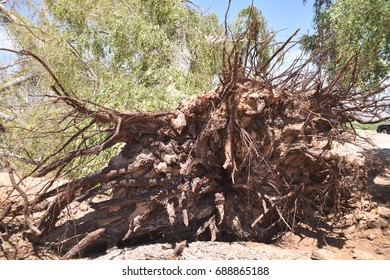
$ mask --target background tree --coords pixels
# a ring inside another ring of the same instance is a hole
[[[239,12],[235,21],[232,25],[232,37],[241,43],[234,47],[240,48],[241,57],[242,63],[246,69],[255,69],[255,73],[250,74],[258,75],[260,71],[264,73],[267,67],[263,67],[265,62],[270,58],[272,35],[270,31],[268,31],[266,21],[260,10],[255,7],[256,6],[251,5]]]
[[[73,1],[63,0],[49,0],[41,2],[10,1],[0,7],[7,29],[20,48],[33,52],[46,62],[62,83],[71,93],[79,98],[113,109],[122,111],[143,110],[162,110],[174,107],[186,96],[193,95],[212,87],[214,77],[220,69],[220,56],[221,48],[208,40],[209,36],[217,37],[224,33],[215,14],[203,15],[192,6],[184,4],[180,1],[132,0],[128,1],[90,0]],[[63,116],[63,108],[52,98],[51,81],[47,76],[44,68],[23,56],[23,61],[3,83],[23,77],[29,77],[22,83],[18,83],[16,87],[7,87],[1,95],[2,112],[11,116],[13,120],[12,128],[2,148],[21,155],[33,164],[56,150],[75,129],[69,124],[79,121],[75,115]],[[80,145],[89,145],[103,136],[99,135],[86,141],[80,140]],[[105,158],[99,157],[91,159],[89,166],[93,166]],[[100,130],[96,125],[91,125],[89,131]],[[48,122],[61,116],[59,120],[52,122],[53,128]]]
[[[107,108],[119,111],[147,110],[160,111],[175,107],[184,97],[197,94],[215,86],[216,77],[221,68],[224,31],[215,14],[204,15],[188,1],[170,0],[124,0],[118,1],[100,0],[96,1],[88,0],[73,1],[67,0],[21,1],[16,0],[1,4],[0,9],[8,30],[20,49],[28,50],[36,54],[48,65],[71,95],[85,101],[88,106],[96,107],[100,104]],[[57,97],[53,97],[52,80],[46,74],[46,68],[21,55],[19,66],[8,76],[9,80],[24,78],[23,82],[3,90],[0,99],[1,112],[12,116],[13,123],[9,125],[8,139],[3,141],[1,148],[21,156],[25,161],[36,165],[49,155],[54,155],[69,137],[75,134],[78,129],[87,125],[84,120],[79,119],[77,113],[66,113]],[[107,137],[106,129],[112,129],[92,124],[85,130],[91,134],[88,138],[82,137],[65,148],[67,150],[78,149],[92,145]],[[69,170],[73,175],[75,166],[83,166],[82,172],[88,172],[101,166],[120,147],[117,145],[108,151],[73,164]],[[260,36],[265,36],[265,21],[260,12],[254,8],[251,18],[253,40]],[[233,36],[239,36],[249,22],[249,10],[245,9],[238,17]],[[262,59],[266,57],[267,50],[263,50]]]
[[[377,83],[382,79],[388,77],[389,72],[390,38],[390,4],[388,0],[359,0],[355,1],[351,0],[339,0],[335,1],[323,0],[316,0],[314,4],[315,16],[314,20],[315,26],[315,31],[314,35],[304,36],[301,41],[305,51],[317,51],[317,63],[324,66],[324,68],[335,75],[349,61],[354,60],[349,70],[344,71],[345,81],[355,74],[358,81],[357,86],[363,87]]]

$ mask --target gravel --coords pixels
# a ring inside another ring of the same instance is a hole
[[[270,245],[251,242],[233,242],[229,243],[225,242],[206,242],[202,241],[189,243],[185,246],[183,251],[179,256],[175,256],[174,253],[176,245],[174,245],[167,243],[146,245],[121,249],[115,248],[103,256],[98,257],[95,259],[106,260],[122,260],[131,259],[146,260],[148,259],[159,260],[175,259],[175,258],[183,260],[287,260],[307,260],[311,259],[310,254],[298,252],[293,250],[280,248],[274,245]]]

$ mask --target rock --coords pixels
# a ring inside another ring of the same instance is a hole
[[[378,218],[378,214],[376,213],[377,212],[373,213],[369,212],[371,213],[367,213],[367,218],[369,222],[374,221]]]
[[[368,226],[366,221],[362,220],[360,220],[358,226],[356,227],[360,230],[366,230]]]
[[[154,166],[154,167],[157,171],[161,173],[165,173],[172,172],[172,167],[168,166],[167,163],[163,162],[161,162]]]
[[[361,213],[360,212],[357,216],[356,214],[356,220],[360,221],[361,220],[367,220],[367,216],[365,214]]]
[[[389,219],[390,217],[390,208],[383,206],[379,206],[377,212],[379,215],[381,217],[385,219]]]
[[[179,157],[175,154],[175,155],[166,154],[168,155],[164,155],[163,160],[166,164],[171,165],[177,163],[179,161]]]
[[[84,203],[80,203],[79,207],[78,205],[79,210],[84,211],[88,211],[89,209],[89,207],[87,203],[83,202]]]
[[[357,228],[356,225],[353,225],[351,226],[345,230],[345,233],[350,234],[354,233],[355,232]]]
[[[332,252],[328,250],[324,249],[317,249],[313,251],[311,255],[311,259],[316,260],[329,260],[336,259],[336,255]]]
[[[344,216],[344,219],[347,221],[354,221],[355,219],[355,215],[353,214],[348,214]]]
[[[376,235],[371,233],[372,234],[368,234],[364,237],[367,237],[365,238],[371,241],[373,241],[376,237]]]
[[[172,123],[173,127],[179,132],[179,135],[183,129],[187,124],[185,115],[182,112],[178,112],[178,114],[176,118],[172,119]]]
[[[368,227],[373,229],[376,228],[385,229],[389,228],[389,222],[386,220],[380,217],[376,218],[378,219],[373,220],[368,223]]]

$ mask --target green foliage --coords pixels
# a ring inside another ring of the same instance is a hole
[[[376,131],[378,126],[382,124],[387,124],[387,122],[381,122],[374,124],[363,124],[356,121],[355,120],[352,124],[354,128],[354,129],[369,130]]]
[[[238,44],[237,48],[241,54],[242,59],[244,59],[243,64],[248,67],[255,66],[254,68],[261,68],[266,61],[270,58],[271,49],[270,44],[272,37],[269,31],[268,32],[266,21],[260,10],[253,6],[249,6],[239,12],[235,21],[232,26],[232,35],[235,40],[242,40],[242,42]],[[266,72],[266,67],[264,67],[263,72]]]
[[[207,36],[219,36],[224,33],[215,15],[202,16],[198,11],[188,8],[180,0],[123,0],[119,1],[103,0],[47,0],[41,2],[33,1],[32,5],[27,1],[12,1],[14,5],[10,7],[18,18],[17,22],[9,23],[7,27],[19,44],[20,48],[29,50],[41,57],[58,77],[65,88],[82,100],[88,100],[106,107],[121,111],[144,110],[166,110],[174,107],[186,96],[193,95],[212,87],[214,75],[218,74],[221,63],[221,47],[207,40]],[[64,116],[66,110],[59,103],[53,104],[49,102],[54,99],[41,96],[51,94],[50,86],[53,82],[41,65],[31,60],[25,62],[13,73],[14,77],[28,76],[32,77],[23,88],[12,88],[0,97],[2,111],[15,117],[2,147],[26,158],[41,159],[51,154],[76,132],[76,127],[68,128],[66,124],[76,118],[72,114]],[[99,157],[87,160],[91,166],[104,161],[110,155],[99,155]],[[75,149],[83,141],[81,139],[66,147],[62,153]],[[83,145],[91,145],[105,139],[103,133]],[[92,133],[96,126],[85,133]],[[21,127],[27,128],[29,132],[25,132]],[[32,151],[28,156],[26,151]]]
[[[349,61],[355,57],[356,69],[353,64],[344,74],[346,81],[358,72],[357,83],[358,87],[363,87],[373,85],[388,74],[390,69],[389,61],[390,55],[390,50],[389,46],[390,38],[390,4],[388,0],[336,0],[331,5],[330,1],[325,1],[322,5],[316,0],[317,6],[326,7],[319,10],[315,17],[316,29],[316,33],[311,36],[304,36],[301,41],[305,50],[310,51],[316,50],[318,53],[317,62],[323,65],[331,73],[335,74]]]
[[[167,100],[167,90],[169,86],[181,89],[181,98],[195,94],[211,86],[213,75],[218,74],[220,67],[220,47],[213,45],[206,39],[206,35],[220,36],[222,30],[215,15],[205,16],[184,6],[181,1],[156,0],[152,1],[130,0],[117,1],[101,0],[97,1],[87,0],[74,1],[64,0],[46,0],[47,5],[40,8],[36,22],[24,21],[35,27],[29,29],[19,25],[12,27],[15,35],[22,48],[30,50],[42,57],[59,77],[63,84],[82,98],[91,99],[108,107],[125,110],[142,109],[158,110],[171,108],[177,104],[177,99]],[[37,67],[30,64],[21,71],[32,68],[32,72],[43,74]],[[181,85],[172,76],[181,76]],[[144,100],[152,97],[155,101]],[[194,87],[193,80],[198,81]]]
[[[213,82],[220,71],[222,63],[222,39],[214,42],[209,38],[223,38],[224,31],[215,14],[205,15],[187,6],[181,0],[81,0],[77,1],[65,0],[20,1],[15,0],[10,7],[14,12],[18,21],[6,25],[21,48],[33,52],[45,61],[67,90],[81,100],[87,100],[105,107],[119,111],[147,110],[158,111],[174,108],[185,97],[197,94],[214,86]],[[54,153],[79,129],[86,125],[80,116],[66,108],[52,97],[53,93],[50,88],[53,82],[43,67],[33,60],[26,60],[13,73],[13,77],[29,76],[29,82],[18,88],[12,88],[0,97],[0,109],[15,117],[1,148],[30,159],[38,161]],[[247,26],[251,26],[251,36],[257,36],[251,40],[266,36],[266,23],[259,10],[254,9],[249,23],[249,9],[240,12],[235,28],[235,35],[240,36]],[[102,141],[107,135],[98,131],[106,129],[93,125],[73,142],[67,145],[53,159],[73,150],[93,145]],[[86,173],[101,167],[120,147],[116,146],[96,156],[74,160],[69,169],[81,165],[85,168],[71,174]],[[262,55],[262,59],[269,57],[268,48]]]
[[[332,4],[333,0],[315,0],[313,4],[314,16],[314,21],[315,23],[319,23],[321,16],[322,13],[324,9],[329,8],[330,5]],[[309,1],[306,0],[303,0],[304,5],[305,4]]]

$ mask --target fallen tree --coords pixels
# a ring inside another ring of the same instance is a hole
[[[256,48],[247,48],[243,53],[237,42],[230,51],[225,50],[225,66],[219,87],[182,102],[174,111],[156,113],[148,112],[122,113],[80,100],[65,88],[44,61],[29,51],[17,51],[18,54],[31,56],[44,66],[54,81],[53,89],[55,102],[64,102],[85,124],[82,128],[77,120],[78,130],[61,149],[42,161],[32,173],[37,176],[61,173],[65,167],[77,158],[95,155],[119,143],[124,144],[120,153],[112,158],[102,170],[65,183],[53,189],[50,184],[29,201],[20,189],[23,200],[8,207],[7,213],[1,215],[3,222],[11,221],[15,215],[24,213],[26,231],[30,240],[41,245],[52,244],[68,258],[74,257],[90,247],[103,245],[108,248],[121,244],[154,241],[209,240],[244,240],[270,242],[285,232],[314,217],[325,218],[330,214],[335,217],[353,207],[366,187],[367,172],[363,158],[351,156],[348,151],[336,147],[348,140],[353,132],[347,125],[360,117],[359,112],[376,116],[386,98],[374,98],[388,86],[382,83],[373,88],[359,92],[353,89],[353,76],[349,85],[339,83],[344,71],[327,80],[322,71],[308,72],[306,66],[311,62],[310,58],[302,64],[295,63],[284,71],[271,71],[275,66],[267,68],[273,60],[287,46],[288,40],[269,60],[256,63],[254,53],[264,42],[255,42]],[[79,218],[62,219],[67,207],[74,202],[88,201],[93,210]],[[67,145],[81,137],[83,145],[72,151],[66,151]],[[84,144],[98,134],[104,137],[102,141],[89,145]],[[97,132],[89,129],[96,123],[103,128]],[[345,67],[357,65],[354,57]],[[12,183],[19,189],[22,180]],[[33,219],[29,216],[37,212],[41,213]],[[105,199],[93,200],[103,194]]]

